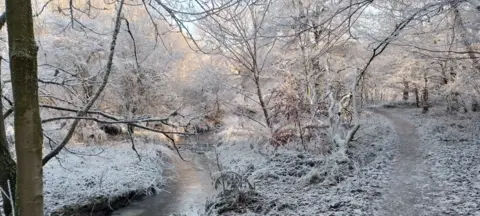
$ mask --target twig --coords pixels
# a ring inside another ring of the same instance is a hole
[[[12,210],[12,215],[17,215],[15,214],[15,210],[14,197],[12,195],[12,191],[10,183],[10,180],[7,180],[8,193],[1,188],[0,187],[0,192],[4,194],[4,198],[5,197],[9,200]]]
[[[152,122],[162,122],[166,120],[164,119],[139,119],[123,120],[107,121],[92,117],[88,117],[70,116],[64,116],[60,117],[57,117],[49,118],[42,120],[42,123],[46,123],[54,121],[63,120],[74,119],[85,120],[89,120],[94,121],[99,123],[112,124],[124,124],[133,123]]]
[[[225,182],[223,178],[222,172],[223,172],[219,159],[219,153],[217,151],[217,147],[215,147],[215,152],[214,152],[216,157],[216,161],[217,167],[219,171],[222,184],[223,192],[223,193],[221,194],[226,195],[226,189]]]
[[[169,139],[172,143],[174,147],[175,148],[177,153],[182,160],[185,161],[186,161],[182,156],[179,151],[178,146],[177,148],[176,143],[174,139],[168,135],[166,134],[162,134]]]
[[[128,125],[128,131],[127,129],[129,137],[132,144],[132,149],[136,154],[139,160],[140,161],[141,161],[141,157],[137,150],[136,151],[135,145],[134,138],[132,134],[133,128],[131,125]]]
[[[10,106],[13,106],[14,105],[12,100],[11,100],[5,96],[3,95],[2,94],[2,98],[8,102]]]
[[[147,130],[159,133],[172,134],[193,135],[195,135],[195,133],[178,132],[172,131],[164,131],[151,128],[147,127],[137,124],[138,123],[143,122],[145,121],[131,120],[127,120],[121,121],[123,120],[113,121],[106,121],[102,120],[92,117],[82,117],[72,116],[68,116],[66,117],[58,117],[47,119],[42,120],[42,123],[45,123],[58,120],[73,119],[89,120],[94,121],[99,123],[110,124],[126,124],[146,130]],[[156,121],[160,121],[161,123],[161,120],[154,120]]]
[[[16,215],[15,210],[15,205],[13,199],[12,191],[10,183],[10,180],[7,180],[7,184],[9,189],[9,195],[11,200],[10,201],[11,206],[12,210],[12,215]]]
[[[138,59],[137,53],[137,49],[135,39],[130,29],[130,25],[128,19],[127,20],[124,16],[123,19],[123,21],[124,19],[127,27],[127,31],[131,38],[133,43],[134,53],[136,64],[137,68],[140,68],[140,65]]]

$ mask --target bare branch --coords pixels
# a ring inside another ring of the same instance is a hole
[[[112,70],[113,61],[116,44],[117,37],[120,30],[121,22],[121,15],[125,0],[121,0],[119,4],[117,13],[116,18],[114,31],[112,36],[112,40],[110,46],[110,51],[106,68],[106,71],[102,83],[94,95],[89,101],[82,111],[77,114],[77,116],[84,116],[89,110],[93,105],[105,88],[108,82],[109,77]],[[76,119],[72,124],[66,136],[60,144],[52,151],[45,156],[43,160],[43,164],[44,166],[47,162],[61,151],[63,147],[65,147],[71,138],[80,120]]]
[[[132,146],[132,149],[136,154],[139,160],[140,161],[141,161],[141,157],[135,147],[135,143],[134,138],[132,133],[133,129],[131,125],[128,125],[128,131],[127,129],[129,137],[129,138],[131,142]]]
[[[391,34],[382,41],[373,49],[373,53],[365,66],[361,69],[354,85],[358,86],[361,80],[371,64],[376,57],[385,51],[385,50],[393,40],[394,41],[401,32],[410,22],[423,13],[427,13],[430,11],[436,11],[438,8],[448,4],[448,2],[442,2],[440,3],[436,3],[427,5],[419,9],[403,21],[396,25],[395,29],[391,33]]]
[[[128,19],[124,18],[123,18],[125,21],[127,29],[127,31],[131,38],[133,43],[134,53],[136,64],[137,68],[140,68],[140,65],[138,59],[137,53],[137,49],[135,39],[130,29],[130,25]]]

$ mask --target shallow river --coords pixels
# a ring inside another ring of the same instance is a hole
[[[213,197],[216,193],[212,183],[211,173],[215,166],[202,154],[182,152],[182,156],[189,161],[181,161],[178,157],[174,160],[176,176],[166,186],[163,191],[156,195],[152,196],[147,196],[141,200],[137,201],[126,207],[115,211],[111,216],[167,216],[176,214],[190,216],[196,216],[205,211],[205,204],[207,199]]]

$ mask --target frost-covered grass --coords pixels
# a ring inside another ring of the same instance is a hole
[[[350,153],[351,161],[346,163],[340,162],[333,157],[287,147],[274,150],[268,144],[258,143],[259,139],[251,140],[246,139],[242,141],[237,136],[234,142],[228,142],[228,137],[223,140],[224,144],[218,147],[219,159],[224,168],[246,176],[255,187],[260,197],[253,208],[244,209],[242,214],[249,215],[372,215],[374,211],[372,201],[378,199],[380,182],[385,181],[390,169],[389,163],[392,159],[393,148],[391,144],[395,138],[388,123],[383,117],[371,116],[370,118],[362,120],[363,125],[358,133],[356,141],[352,143],[354,147]],[[215,157],[212,153],[209,157]]]
[[[44,166],[44,193],[45,215],[49,215],[54,212],[65,207],[89,205],[94,200],[98,198],[111,198],[121,196],[129,193],[143,190],[147,194],[153,189],[159,192],[167,180],[164,172],[172,166],[167,162],[172,156],[173,152],[164,146],[156,144],[137,144],[137,149],[143,161],[139,161],[137,156],[131,148],[129,143],[121,143],[114,146],[98,146],[94,147],[74,146],[68,147],[57,156]]]
[[[66,206],[75,205],[81,206],[90,203],[93,198],[104,197],[109,198],[123,195],[130,192],[135,191],[147,190],[153,188],[159,190],[165,184],[166,180],[164,174],[165,170],[169,168],[168,159],[172,153],[168,148],[157,144],[137,144],[137,148],[142,160],[140,161],[135,153],[131,148],[129,143],[119,143],[111,146],[102,146],[90,147],[76,146],[68,147],[67,151],[64,150],[57,158],[51,160],[44,168],[44,186],[45,214],[48,215],[54,211]]]
[[[87,146],[81,143],[71,143],[44,166],[44,193],[45,215],[49,215],[56,211],[67,212],[94,204],[109,205],[104,201],[115,200],[120,201],[125,198],[131,197],[132,193],[139,195],[148,194],[154,192],[160,192],[173,173],[165,173],[173,168],[172,160],[178,157],[164,142],[157,134],[137,134],[136,143],[136,148],[141,158],[141,162],[131,147],[131,143],[127,140],[114,141],[109,140]],[[47,138],[44,153],[51,151]],[[51,136],[62,137],[57,130],[52,132]],[[0,208],[0,216],[3,212]]]
[[[422,138],[422,142],[427,153],[425,159],[430,168],[429,172],[432,180],[436,187],[440,188],[436,193],[433,202],[438,205],[429,207],[430,215],[480,215],[480,113],[464,113],[446,114],[446,107],[434,107],[426,114],[422,114],[420,109],[394,110],[402,115],[409,118],[411,122],[417,126],[417,131]]]
[[[166,181],[164,174],[165,169],[169,167],[167,160],[171,155],[171,151],[161,145],[149,144],[137,144],[138,151],[142,160],[140,161],[135,153],[130,147],[130,143],[121,143],[114,146],[102,147],[72,147],[48,163],[44,168],[44,183],[45,209],[47,215],[51,212],[64,206],[87,204],[92,198],[101,196],[106,197],[115,197],[132,191],[145,190],[149,188],[154,188],[158,190]]]

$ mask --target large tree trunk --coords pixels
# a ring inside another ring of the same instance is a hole
[[[6,3],[10,64],[10,68],[12,81],[13,97],[15,102],[15,122],[14,120],[16,153],[17,157],[16,199],[18,210],[18,215],[23,216],[43,216],[43,181],[42,158],[42,148],[43,140],[39,108],[38,93],[37,70],[37,47],[35,43],[31,2],[30,0],[7,0]]]
[[[356,102],[357,86],[358,83],[354,83],[351,93],[344,96],[338,101],[335,95],[338,90],[334,89],[331,84],[332,80],[327,80],[326,86],[327,84],[329,103],[328,113],[329,123],[330,123],[329,128],[330,138],[333,143],[338,146],[337,155],[339,156],[338,160],[342,161],[348,159],[347,152],[350,143],[354,137],[360,126],[359,121],[359,115]],[[349,122],[345,121],[345,116],[342,116],[343,110],[347,109],[350,106],[352,106],[352,116]],[[325,66],[327,78],[330,74],[330,66],[329,61],[327,56],[325,62]],[[351,120],[354,120],[353,125]]]
[[[8,142],[6,136],[4,120],[3,116],[1,116],[0,121],[0,186],[3,191],[7,193],[15,194],[15,182],[16,168],[15,162],[12,158],[10,154]],[[13,211],[12,204],[10,201],[11,198],[13,200],[14,197],[8,197],[2,193],[3,207],[4,212],[6,216],[13,215]],[[3,106],[1,96],[0,99],[0,110],[3,110]],[[0,81],[0,95],[2,95],[2,91],[1,80]],[[2,57],[0,57],[0,69],[1,65]],[[1,76],[1,70],[0,72],[0,78]]]

